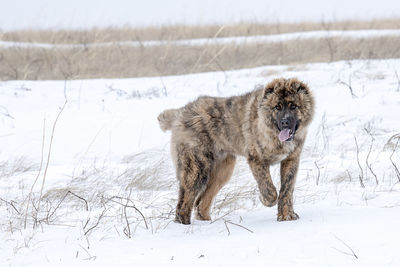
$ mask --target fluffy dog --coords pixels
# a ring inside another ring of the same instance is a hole
[[[257,89],[244,95],[225,98],[203,96],[179,109],[170,109],[163,112],[158,116],[160,126],[163,131],[172,130],[171,143],[171,153],[179,183],[179,196],[175,221],[184,224],[190,224],[192,209],[195,209],[197,220],[210,220],[210,207],[213,199],[218,192],[229,179],[232,174],[237,156],[245,156],[259,188],[261,202],[266,206],[270,207],[278,203],[278,221],[295,220],[300,217],[293,210],[293,194],[300,156],[306,136],[308,126],[312,120],[314,111],[314,100],[311,92],[306,84],[294,78],[288,79],[280,78],[272,81],[263,88]],[[279,195],[271,179],[270,166],[280,162],[281,185]]]

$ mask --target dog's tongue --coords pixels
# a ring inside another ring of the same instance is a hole
[[[280,131],[279,135],[279,139],[281,142],[285,141],[290,138],[290,129],[284,129]]]

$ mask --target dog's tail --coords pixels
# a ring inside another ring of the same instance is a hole
[[[160,127],[163,131],[166,131],[171,129],[179,114],[179,109],[168,109],[159,114],[158,119]]]

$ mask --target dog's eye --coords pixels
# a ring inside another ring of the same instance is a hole
[[[290,107],[291,110],[294,110],[298,108],[298,106],[294,104],[291,104]]]
[[[274,108],[274,109],[279,111],[283,109],[282,108],[281,105],[276,105]]]

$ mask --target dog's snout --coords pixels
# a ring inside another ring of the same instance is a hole
[[[289,120],[287,119],[282,119],[280,122],[280,128],[282,129],[289,128],[290,124]]]

